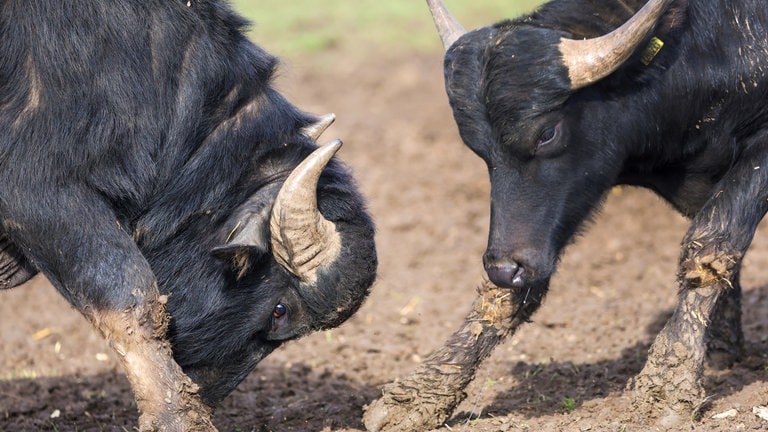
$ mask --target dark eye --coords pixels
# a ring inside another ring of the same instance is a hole
[[[274,309],[273,312],[273,318],[278,319],[282,317],[287,314],[288,310],[286,306],[282,304],[277,304]]]
[[[543,129],[540,135],[536,144],[537,148],[551,143],[555,141],[559,137],[561,128],[561,123],[558,122],[557,124]]]

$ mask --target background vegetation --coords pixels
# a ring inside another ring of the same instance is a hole
[[[278,56],[292,56],[321,52],[331,49],[354,50],[405,48],[421,50],[441,50],[424,0],[234,0],[233,5],[253,22],[251,33],[253,40]],[[446,4],[468,30],[479,27],[532,10],[542,0],[446,0]]]

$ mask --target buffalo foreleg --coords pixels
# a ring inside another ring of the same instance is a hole
[[[751,242],[758,224],[768,209],[768,161],[759,146],[752,146],[753,155],[746,154],[717,185],[713,196],[695,216],[683,243],[678,275],[679,297],[675,311],[651,347],[646,365],[634,381],[639,407],[652,408],[656,405],[664,405],[676,413],[697,413],[706,400],[701,381],[704,361],[707,355],[707,349],[711,350],[710,361],[722,353],[728,362],[740,356],[743,340],[740,322],[740,291],[738,277],[742,259]]]
[[[688,244],[688,252],[682,262],[683,273],[680,277],[681,291],[678,304],[672,316],[651,347],[645,367],[633,382],[641,408],[660,404],[669,408],[676,413],[696,412],[706,399],[701,382],[702,370],[707,348],[706,344],[708,329],[713,320],[719,299],[727,295],[732,286],[732,276],[735,271],[734,267],[740,262],[740,257],[722,247],[704,247],[696,241]]]
[[[515,295],[508,289],[499,288],[486,280],[481,287],[471,310],[460,329],[451,336],[444,346],[437,350],[408,377],[384,386],[381,399],[373,401],[367,408],[364,417],[365,427],[371,431],[407,431],[430,430],[438,427],[450,417],[457,406],[466,396],[464,390],[473,378],[481,362],[492,352],[496,345],[506,338],[538,308],[539,301],[519,304]]]
[[[140,431],[214,431],[210,418],[210,409],[202,403],[195,386],[174,360],[166,335],[169,319],[165,309],[166,297],[160,295],[151,267],[129,234],[118,221],[111,208],[100,195],[76,184],[46,188],[43,182],[27,182],[39,188],[35,192],[6,194],[0,206],[3,228],[8,237],[4,256],[16,257],[12,252],[24,251],[23,257],[44,273],[59,292],[105,336],[123,364],[135,395],[140,413]],[[26,196],[37,196],[53,210],[42,211],[31,201],[22,200]]]
[[[87,311],[86,316],[105,337],[123,365],[132,388],[140,412],[139,431],[211,431],[216,430],[210,421],[211,409],[200,401],[197,385],[188,378],[173,359],[169,343],[165,339],[169,318],[165,311],[166,296],[159,296],[155,287],[147,298],[142,298],[132,307],[117,311]]]

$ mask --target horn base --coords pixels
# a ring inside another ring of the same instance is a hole
[[[298,208],[287,208],[279,204],[273,211],[273,216],[270,222],[270,228],[274,234],[272,240],[273,256],[280,265],[306,283],[314,285],[317,280],[317,271],[322,266],[336,261],[341,251],[341,238],[333,223],[321,217],[319,213],[311,215]],[[303,228],[287,230],[283,228],[288,226],[301,227]]]
[[[649,0],[637,13],[621,26],[613,31],[603,36],[585,40],[575,40],[564,38],[560,40],[559,49],[562,56],[564,66],[567,68],[572,90],[580,89],[600,80],[614,72],[632,55],[665,10],[669,0]]]

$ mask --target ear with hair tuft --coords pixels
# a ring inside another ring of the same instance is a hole
[[[261,189],[253,195],[233,213],[226,226],[230,227],[224,243],[213,248],[211,252],[217,257],[231,260],[234,266],[241,275],[248,269],[249,262],[253,262],[252,258],[267,254],[271,247],[270,242],[269,223],[273,204],[281,184],[271,184]]]

